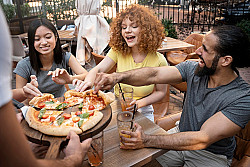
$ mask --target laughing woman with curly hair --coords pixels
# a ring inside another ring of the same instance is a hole
[[[102,72],[107,72],[112,69],[113,66],[117,65],[116,72],[121,72],[144,67],[153,67],[166,66],[167,62],[163,55],[157,52],[157,49],[160,47],[163,40],[165,38],[163,26],[156,16],[154,16],[152,11],[145,7],[138,5],[131,5],[124,10],[120,12],[116,18],[112,21],[111,28],[111,36],[110,43],[111,49],[105,58],[96,67],[91,70],[84,81],[74,80],[76,81],[72,82],[76,84],[76,90],[83,91],[93,86],[95,78],[97,73]],[[134,90],[134,98],[135,100],[131,103],[136,103],[138,107],[138,111],[143,113],[147,117],[154,122],[153,108],[151,104],[161,100],[165,96],[166,90],[166,85],[162,84],[158,84],[138,87],[136,87],[129,85],[121,84],[121,87],[132,87]],[[117,96],[119,94],[119,88],[117,84],[114,89]]]

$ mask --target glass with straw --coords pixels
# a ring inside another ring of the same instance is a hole
[[[129,138],[132,136],[125,134],[121,133],[122,130],[129,131],[131,131],[132,133],[133,129],[134,121],[133,117],[133,113],[128,111],[123,111],[125,112],[119,112],[117,115],[117,124],[119,136],[123,136],[124,137]],[[124,145],[121,142],[121,137],[120,140],[120,145]]]
[[[91,146],[88,151],[87,153],[88,159],[89,164],[92,166],[100,166],[103,162],[103,148],[104,142],[103,135],[103,131],[101,132],[96,135],[92,137],[92,141]]]
[[[132,87],[125,87],[121,88],[120,84],[118,84],[119,86],[120,91],[119,92],[119,99],[121,104],[122,110],[123,111],[128,111],[133,112],[133,108],[132,105],[129,104],[133,101],[133,91],[134,91]]]

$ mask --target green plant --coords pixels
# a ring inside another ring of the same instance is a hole
[[[50,20],[54,22],[57,22],[57,20],[67,20],[71,19],[72,20],[76,19],[77,15],[74,14],[75,8],[75,0],[46,0],[45,4],[44,15],[45,16]]]
[[[112,7],[112,0],[107,0],[103,2],[102,6],[108,6]]]
[[[165,32],[166,36],[171,37],[177,39],[178,37],[177,38],[177,34],[174,24],[173,26],[172,18],[168,19],[170,20],[166,19],[162,19],[162,23],[165,29]]]
[[[22,16],[29,16],[30,14],[31,8],[28,3],[23,3],[25,4],[21,5],[21,10]]]
[[[3,0],[0,0],[0,3],[2,7],[3,11],[5,14],[6,18],[8,22],[15,16],[15,9],[14,5],[9,4],[5,4],[4,5]]]
[[[242,20],[238,23],[235,25],[241,28],[248,36],[248,37],[250,41],[250,20],[246,20],[244,19]]]

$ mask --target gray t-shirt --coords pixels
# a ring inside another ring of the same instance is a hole
[[[240,76],[228,84],[224,85],[214,88],[207,88],[209,77],[207,76],[199,77],[193,74],[198,64],[197,62],[190,61],[186,61],[181,63],[176,66],[180,72],[182,76],[182,80],[187,82],[187,90],[185,102],[179,126],[181,132],[190,131],[199,131],[204,122],[216,113],[220,111],[229,119],[243,129],[250,119],[250,87]],[[229,160],[233,157],[233,153],[236,146],[236,142],[234,137],[229,137],[216,142],[206,148],[206,150],[216,154],[226,155]]]
[[[61,68],[68,69],[69,67],[69,59],[72,53],[66,52],[63,57],[62,63],[58,64],[57,65],[54,61],[50,70],[48,71],[40,71],[38,75],[36,75],[36,73],[36,71],[31,66],[29,57],[24,58],[24,59],[19,62],[18,62],[17,66],[14,70],[14,73],[28,80],[29,83],[30,81],[30,76],[35,74],[39,85],[38,88],[42,93],[50,93],[54,95],[55,97],[59,97],[63,96],[63,95],[66,90],[65,86],[63,85],[56,84],[53,80],[52,82],[52,76],[48,76],[47,74],[49,71],[53,71],[57,69],[55,68]]]

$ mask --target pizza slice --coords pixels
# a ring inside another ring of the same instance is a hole
[[[66,92],[65,91],[64,98],[65,96],[65,101],[63,101],[69,105],[66,107],[69,107],[79,104],[83,102],[83,94],[82,92],[78,92],[75,90],[70,90]]]
[[[85,91],[84,94],[82,109],[83,111],[88,110],[101,110],[103,109],[109,104],[115,100],[115,97],[113,93],[109,92],[110,93],[105,93],[101,91],[99,91],[95,94],[92,92],[95,90],[87,90],[89,91]]]
[[[103,115],[103,113],[96,110],[97,111],[89,112],[83,112],[79,111],[75,112],[71,112],[71,114],[65,113],[59,118],[55,121],[54,121],[52,125],[55,126],[57,126],[61,128],[64,128],[64,132],[60,132],[62,136],[67,135],[70,129],[69,127],[76,128],[80,128],[81,130],[81,133],[93,127],[102,119]],[[80,132],[74,131],[78,134],[80,133]]]
[[[39,111],[38,111],[32,107],[29,107],[25,118],[29,125],[31,127],[43,133],[48,135],[59,136],[67,136],[70,130],[71,132],[71,130],[79,134],[80,134],[85,131],[92,128],[102,119],[103,115],[103,113],[98,111],[84,112],[79,111],[75,112],[71,112],[71,114],[65,113],[62,112],[64,111],[57,111],[47,110],[44,108]]]
[[[76,112],[73,112],[71,113],[72,117],[72,121],[76,123],[77,123],[78,127],[80,127],[80,128],[83,132],[92,128],[103,118],[103,113],[97,110],[93,110],[95,111],[85,112],[80,111]]]
[[[38,96],[33,98],[29,103],[30,106],[34,106],[34,107],[42,109],[42,108],[49,109],[56,109],[57,106],[61,104],[61,102],[54,98],[54,95],[48,93],[44,93],[42,96]]]
[[[30,127],[35,129],[43,133],[48,135],[59,136],[67,136],[70,130],[74,131],[78,134],[82,134],[82,130],[78,127],[77,126],[75,127],[70,124],[63,124],[63,125],[59,122],[63,122],[62,119],[63,118],[59,116],[62,115],[63,111],[57,111],[47,110],[44,108],[39,111],[38,111],[32,107],[29,107],[25,118]],[[49,115],[49,117],[46,116]]]
[[[39,111],[32,107],[29,107],[28,112],[27,110],[26,116],[25,118],[30,127],[31,127],[38,130],[41,126],[46,125],[52,124],[56,119],[59,115],[63,113],[63,111],[49,110],[48,110],[44,108]]]

